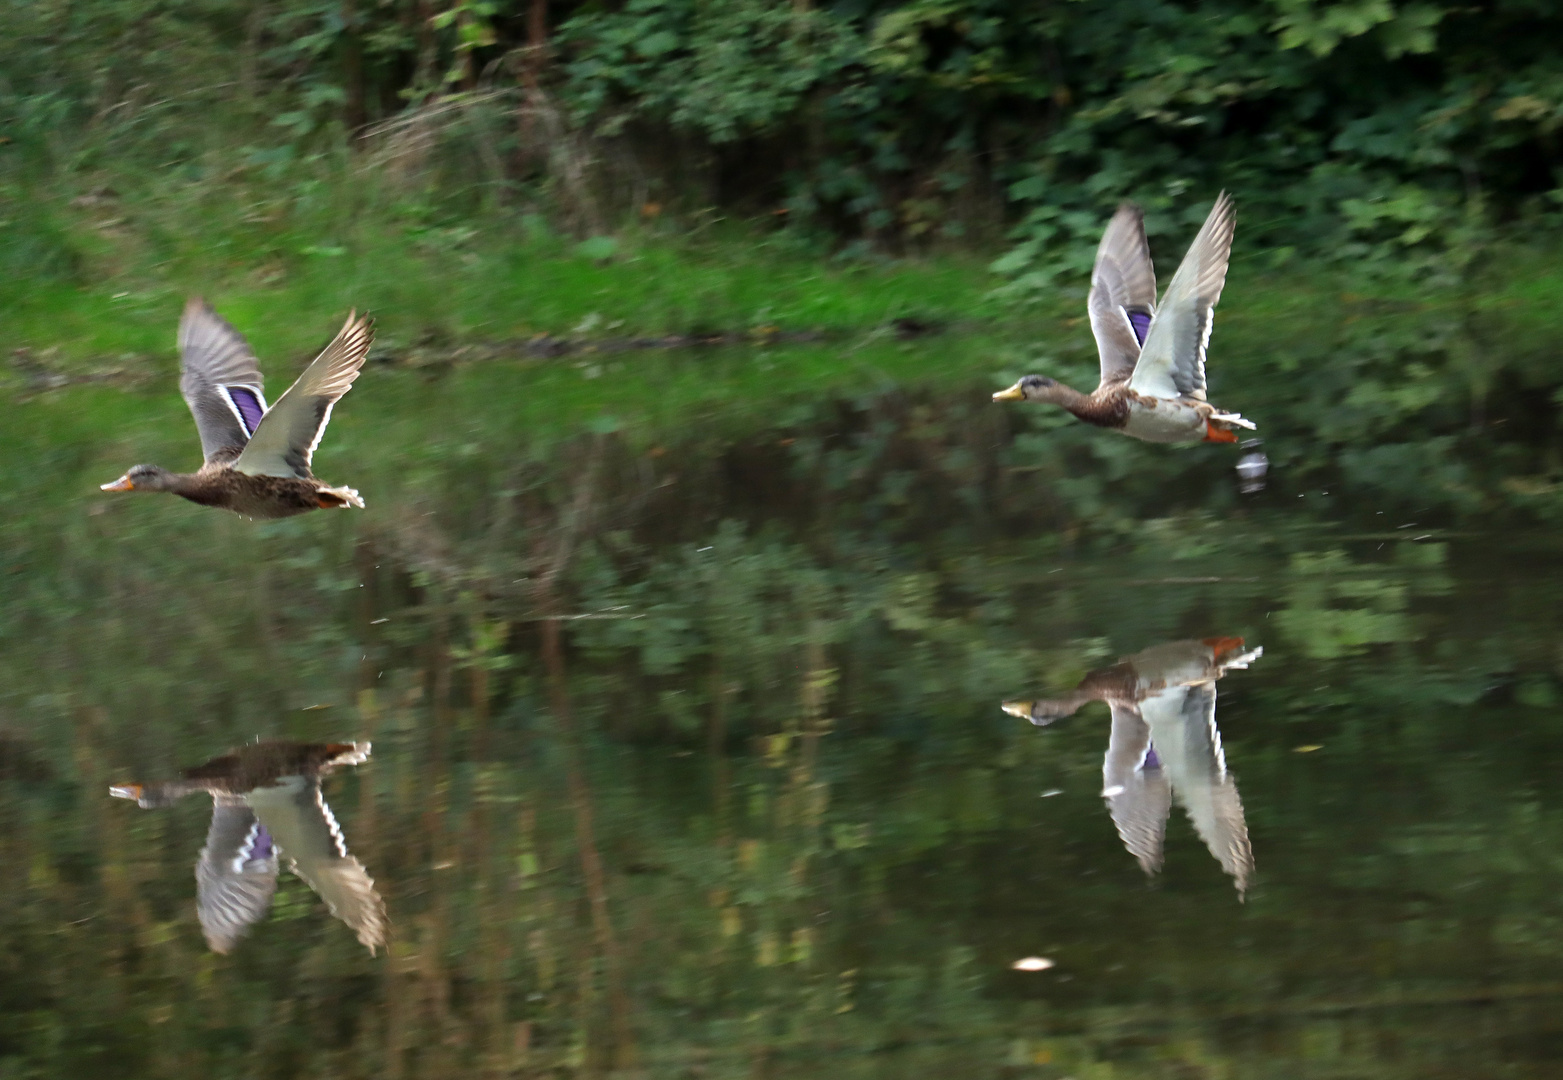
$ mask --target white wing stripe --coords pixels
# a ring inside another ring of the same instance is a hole
[[[330,421],[335,402],[331,402],[327,405],[314,435],[306,450],[304,458],[306,466],[312,466],[312,460],[313,454],[317,448]]]
[[[231,871],[235,874],[241,874],[245,872],[246,864],[253,853],[255,843],[260,826],[257,820],[251,826],[231,862]]]
[[[315,801],[327,824],[329,832],[339,858],[346,858],[348,854],[345,843],[345,837],[339,823],[323,797],[322,789],[317,785],[314,790]]]

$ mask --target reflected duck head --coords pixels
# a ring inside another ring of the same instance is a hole
[[[184,791],[175,792],[170,790],[164,785],[144,785],[137,783],[111,786],[109,790],[112,797],[134,800],[141,808],[158,808],[172,805]]]

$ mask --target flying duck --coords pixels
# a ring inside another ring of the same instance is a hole
[[[1206,401],[1205,363],[1215,307],[1224,285],[1235,226],[1232,200],[1222,192],[1157,306],[1155,277],[1143,227],[1143,212],[1135,205],[1123,203],[1109,224],[1098,249],[1088,301],[1089,318],[1100,355],[1100,383],[1089,395],[1047,378],[1031,374],[992,396],[994,401],[1038,401],[1059,405],[1083,421],[1147,441],[1161,443],[1238,442],[1234,428],[1256,428],[1238,414],[1225,412]]]
[[[371,319],[352,313],[336,337],[269,410],[256,358],[244,338],[201,299],[193,297],[185,307],[179,330],[182,371],[179,387],[194,417],[202,445],[205,462],[195,473],[174,473],[154,465],[136,465],[115,481],[101,485],[104,491],[168,491],[201,505],[223,507],[255,520],[283,518],[322,508],[363,508],[363,501],[355,489],[330,486],[313,477],[310,464],[335,404],[351,387],[364,363],[373,337]]]

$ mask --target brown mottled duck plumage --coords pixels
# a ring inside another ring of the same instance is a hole
[[[197,425],[205,461],[195,473],[174,473],[154,465],[136,465],[115,481],[102,485],[105,491],[166,491],[201,505],[224,508],[254,519],[284,518],[322,508],[364,507],[362,500],[354,489],[327,485],[312,475],[312,457],[336,403],[351,387],[363,365],[373,338],[371,320],[351,314],[338,335],[273,406],[267,410],[259,367],[245,339],[203,301],[193,298],[186,306],[179,333],[182,369],[180,387]]]

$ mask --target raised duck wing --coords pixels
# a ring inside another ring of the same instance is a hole
[[[1170,789],[1153,749],[1150,729],[1135,706],[1124,702],[1110,702],[1112,721],[1110,740],[1103,767],[1103,796],[1121,840],[1147,874],[1155,873],[1162,867],[1165,831],[1171,803]]]
[[[1096,256],[1087,308],[1100,357],[1100,382],[1105,384],[1129,378],[1135,367],[1155,310],[1156,292],[1154,272],[1143,226],[1143,211],[1128,202],[1119,207],[1104,233]]]
[[[1172,280],[1151,324],[1128,387],[1137,394],[1165,398],[1186,396],[1204,401],[1206,384],[1205,369],[1206,352],[1213,322],[1213,311],[1223,289],[1235,227],[1235,214],[1231,200],[1225,192],[1221,193]]]
[[[1205,845],[1232,878],[1240,894],[1244,892],[1255,865],[1243,810],[1234,781],[1227,770],[1219,732],[1215,724],[1216,686],[1212,680],[1198,685],[1173,687],[1141,703],[1142,712],[1152,731],[1152,740],[1175,793]]]
[[[200,298],[191,298],[187,303],[180,324],[178,341],[181,355],[181,392],[196,422],[205,460],[231,460],[243,450],[266,412],[262,378],[255,358],[244,338]]]
[[[271,838],[242,797],[216,794],[210,829],[196,865],[197,913],[207,942],[214,952],[227,953],[255,922],[266,916],[275,891],[278,861]]]
[[[319,781],[288,775],[273,785],[253,790],[245,797],[260,822],[270,832],[282,854],[290,860],[292,870],[324,900],[332,914],[348,925],[372,952],[385,943],[386,919],[384,904],[362,864],[348,854],[339,824],[323,799]]]
[[[373,337],[371,318],[352,313],[337,336],[265,415],[233,466],[237,471],[252,475],[311,478],[311,458],[329,421],[333,405],[350,389],[366,359]]]

